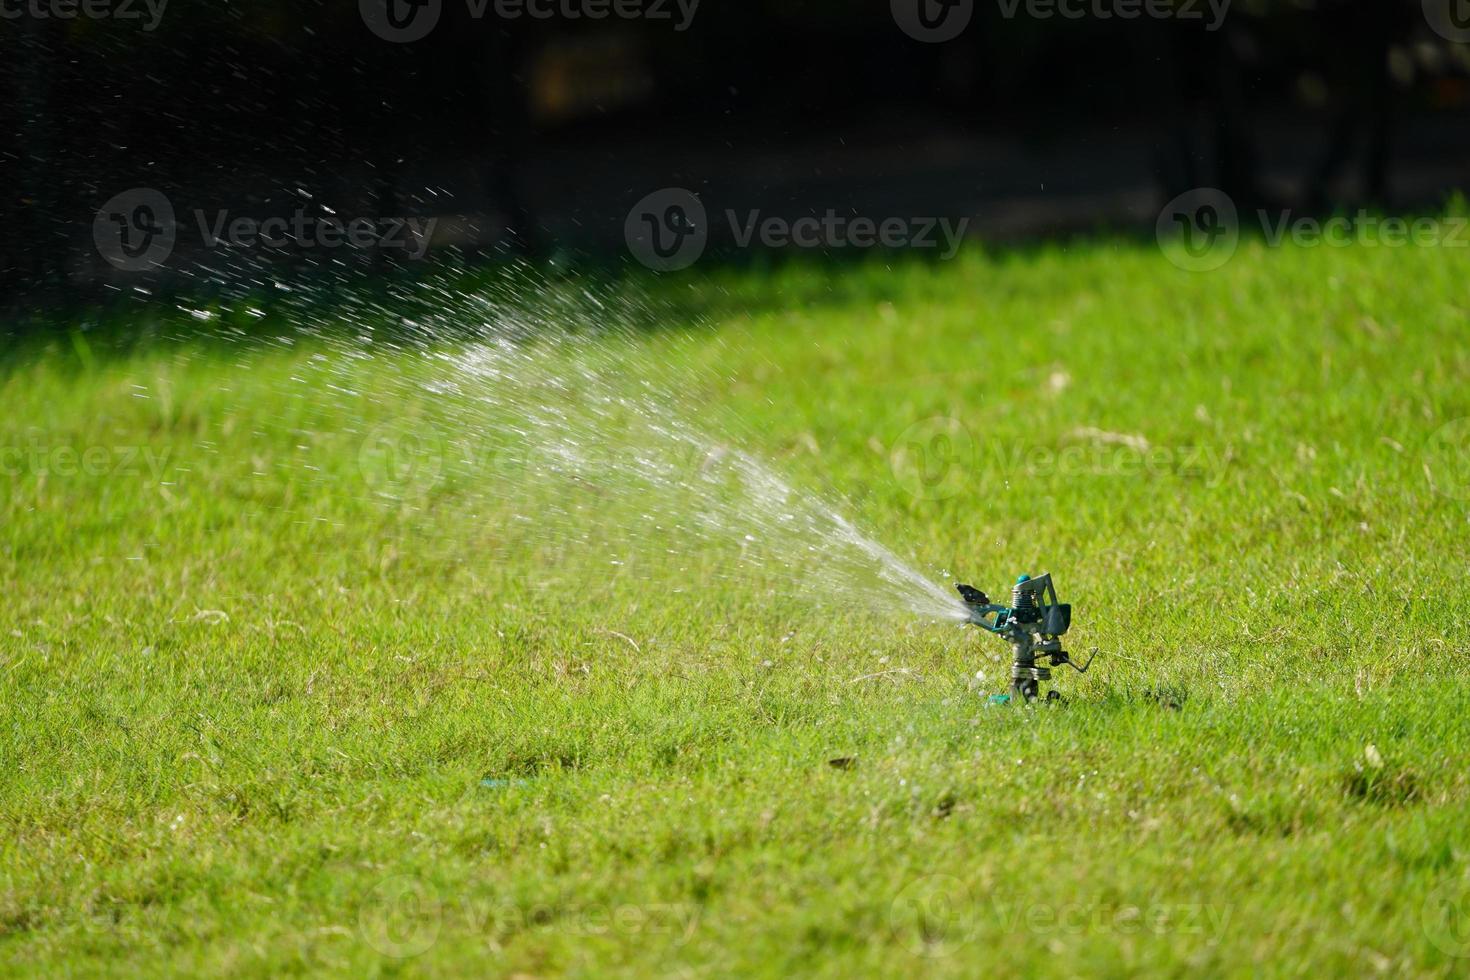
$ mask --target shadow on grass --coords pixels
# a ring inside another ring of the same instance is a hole
[[[1151,228],[1099,226],[1093,230],[1024,237],[1000,245],[971,241],[948,261],[933,249],[808,251],[713,249],[688,270],[658,275],[623,254],[563,249],[549,257],[534,259],[499,251],[470,253],[448,250],[425,262],[399,265],[298,264],[282,259],[227,270],[175,270],[33,296],[12,304],[0,326],[0,375],[39,356],[58,357],[84,371],[108,359],[181,344],[235,354],[244,341],[288,346],[304,339],[410,346],[485,338],[487,322],[515,320],[515,310],[529,311],[510,335],[530,337],[551,322],[566,330],[589,333],[609,324],[626,331],[702,330],[733,316],[753,317],[796,309],[867,308],[902,299],[923,298],[947,269],[984,267],[1003,278],[1005,270],[1076,251],[1155,256],[1162,274],[1170,269]],[[1436,211],[1395,214],[1401,218],[1465,214],[1467,202],[1457,194]],[[1241,220],[1242,241],[1262,239],[1252,223]]]
[[[876,305],[897,300],[952,266],[932,251],[837,250],[820,253],[765,251],[713,252],[687,271],[658,275],[620,256],[564,253],[541,261],[498,253],[471,255],[448,252],[428,263],[369,269],[276,266],[243,270],[233,279],[143,275],[102,288],[31,297],[14,304],[0,327],[0,375],[39,357],[58,359],[84,372],[109,360],[180,345],[234,354],[242,343],[289,346],[305,338],[410,346],[485,337],[484,324],[499,311],[530,308],[545,318],[563,311],[567,328],[593,329],[599,320],[633,331],[703,330],[730,316],[755,316],[784,310]],[[960,262],[1024,263],[1057,249],[1111,246],[1141,251],[1148,246],[1143,234],[1102,230],[1087,236],[1041,238],[994,247],[973,242],[959,252]]]

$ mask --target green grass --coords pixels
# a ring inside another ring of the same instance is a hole
[[[373,492],[363,437],[377,425],[434,424],[435,405],[400,382],[412,365],[386,351],[351,370],[369,396],[355,401],[300,382],[319,346],[166,341],[183,314],[147,307],[20,347],[0,373],[0,447],[10,448],[0,514],[0,963],[6,972],[700,975],[1254,975],[1463,975],[1470,955],[1470,687],[1465,624],[1470,374],[1464,258],[1449,248],[1269,249],[1251,242],[1221,271],[1189,275],[1136,244],[1104,241],[923,263],[780,267],[644,284],[679,313],[622,354],[690,368],[692,401],[747,424],[755,448],[800,483],[837,490],[882,541],[996,591],[1016,572],[1050,570],[1076,608],[1072,647],[1102,651],[1091,674],[1062,678],[1063,707],[987,708],[983,693],[1002,685],[999,642],[946,627],[805,608],[761,577],[717,579],[721,556],[691,555],[683,593],[650,555],[613,568],[597,548],[525,535],[469,471],[389,500]],[[935,416],[974,454],[926,491],[892,463]],[[110,332],[156,338],[116,348],[98,338]]]

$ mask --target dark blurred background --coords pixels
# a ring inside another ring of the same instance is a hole
[[[0,0],[3,190],[0,291],[23,306],[138,289],[139,281],[202,280],[401,265],[418,257],[383,248],[208,248],[195,217],[296,215],[436,218],[425,254],[477,261],[520,252],[550,260],[629,262],[623,227],[631,205],[661,187],[692,189],[711,209],[790,216],[825,213],[970,217],[969,235],[997,242],[1102,229],[1151,228],[1162,202],[1197,185],[1221,188],[1240,206],[1318,212],[1344,208],[1433,209],[1470,180],[1469,2],[1286,0],[779,0],[169,0]],[[161,191],[175,210],[179,228],[167,261],[140,273],[121,270],[98,253],[94,223],[106,202],[137,187]],[[729,254],[726,230],[712,223],[711,255]]]

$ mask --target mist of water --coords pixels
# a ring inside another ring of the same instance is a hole
[[[314,398],[343,400],[341,416],[361,444],[368,492],[428,511],[436,494],[456,493],[472,513],[513,521],[522,540],[604,556],[610,565],[630,564],[668,578],[677,592],[684,581],[761,587],[818,606],[949,621],[965,619],[966,610],[954,595],[855,524],[830,496],[803,489],[746,448],[752,434],[739,417],[708,408],[710,390],[727,381],[707,357],[722,342],[705,334],[692,342],[646,332],[647,310],[625,296],[543,281],[521,270],[512,288],[467,294],[444,288],[417,297],[410,310],[364,309],[338,311],[363,326],[344,341],[339,331],[320,335],[328,347],[292,379]],[[399,407],[392,422],[358,423],[352,403],[367,409],[380,400]]]

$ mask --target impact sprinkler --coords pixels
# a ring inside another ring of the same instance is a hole
[[[1071,605],[1059,603],[1050,575],[1044,574],[1035,578],[1022,574],[1012,589],[1010,607],[993,604],[986,594],[968,585],[960,584],[955,587],[970,610],[969,622],[1001,637],[1011,644],[1013,654],[1011,694],[991,696],[992,703],[1006,703],[1013,700],[1028,702],[1038,699],[1040,682],[1051,678],[1051,668],[1066,665],[1081,673],[1087,672],[1096,654],[1095,650],[1084,665],[1078,666],[1062,647],[1060,638],[1070,627]],[[1048,701],[1061,699],[1059,692],[1052,690],[1045,695]],[[1037,666],[1037,659],[1049,660],[1049,666]]]

